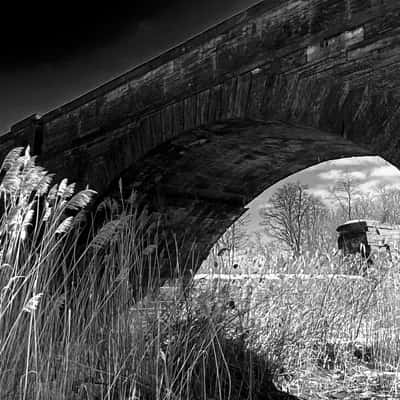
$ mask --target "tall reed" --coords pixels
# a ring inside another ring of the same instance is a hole
[[[348,348],[361,339],[377,366],[390,365],[392,369],[398,365],[399,349],[397,330],[399,307],[397,258],[366,277],[343,276],[345,266],[332,254],[316,254],[286,261],[284,267],[263,256],[264,270],[254,271],[254,264],[245,266],[245,270],[255,272],[251,278],[220,279],[218,272],[190,282],[179,275],[179,268],[171,258],[169,266],[164,244],[160,239],[158,221],[141,206],[134,194],[129,199],[105,200],[97,209],[105,223],[96,229],[85,209],[95,194],[90,188],[74,194],[75,186],[66,180],[51,186],[52,176],[36,164],[28,149],[17,148],[8,154],[1,167],[0,270],[0,399],[151,399],[162,400],[195,399],[245,399],[282,398],[273,381],[283,386],[297,379],[297,372],[314,366],[347,368],[350,361]],[[175,279],[166,283],[159,272],[168,267]]]

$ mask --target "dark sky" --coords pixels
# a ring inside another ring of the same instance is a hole
[[[92,2],[91,6],[83,0],[76,2],[72,1],[53,1],[51,7],[40,1],[30,1],[31,6],[15,0],[6,10],[2,8],[2,20],[0,24],[0,134],[6,132],[12,123],[34,113],[43,113],[64,103],[111,79],[226,18],[258,2],[257,0],[149,0],[121,2],[117,0]]]

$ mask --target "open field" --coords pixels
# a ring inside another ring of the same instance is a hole
[[[194,278],[198,285],[219,291],[221,299],[229,299],[234,301],[238,313],[243,312],[249,345],[274,357],[277,366],[276,381],[282,389],[302,398],[349,398],[398,397],[399,383],[399,331],[400,313],[399,290],[400,278],[398,253],[394,253],[392,261],[383,257],[375,262],[366,276],[348,274],[359,267],[359,259],[344,262],[340,255],[318,254],[298,258],[286,264],[286,273],[277,273],[277,265],[266,264],[260,273],[239,274],[232,268],[233,274],[203,273]],[[239,268],[243,270],[251,270],[251,266],[261,264],[253,255],[247,260],[242,258]],[[335,267],[338,273],[333,273]],[[209,267],[204,270],[212,271]]]

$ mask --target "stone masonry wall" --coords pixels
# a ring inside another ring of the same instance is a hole
[[[13,126],[10,133],[2,137],[0,152],[4,152],[16,144],[30,143],[48,168],[59,175],[90,184],[101,192],[126,169],[160,144],[186,131],[218,121],[245,118],[251,119],[292,121],[335,133],[367,147],[399,165],[397,129],[399,125],[399,79],[400,3],[396,0],[267,0],[222,23],[145,64],[70,103],[50,112],[39,119],[34,116]]]

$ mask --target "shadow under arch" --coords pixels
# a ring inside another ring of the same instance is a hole
[[[286,177],[323,161],[348,157],[377,155],[373,152],[339,136],[324,132],[317,129],[278,121],[244,120],[233,119],[204,126],[182,134],[150,151],[143,159],[135,163],[121,174],[124,189],[126,196],[133,190],[137,191],[143,198],[150,210],[160,216],[162,230],[175,238],[174,249],[179,248],[178,260],[182,270],[197,270],[213,245],[229,226],[247,210],[246,205],[266,189]],[[108,193],[115,193],[116,181],[110,187]],[[161,271],[161,277],[168,278],[169,271]]]

